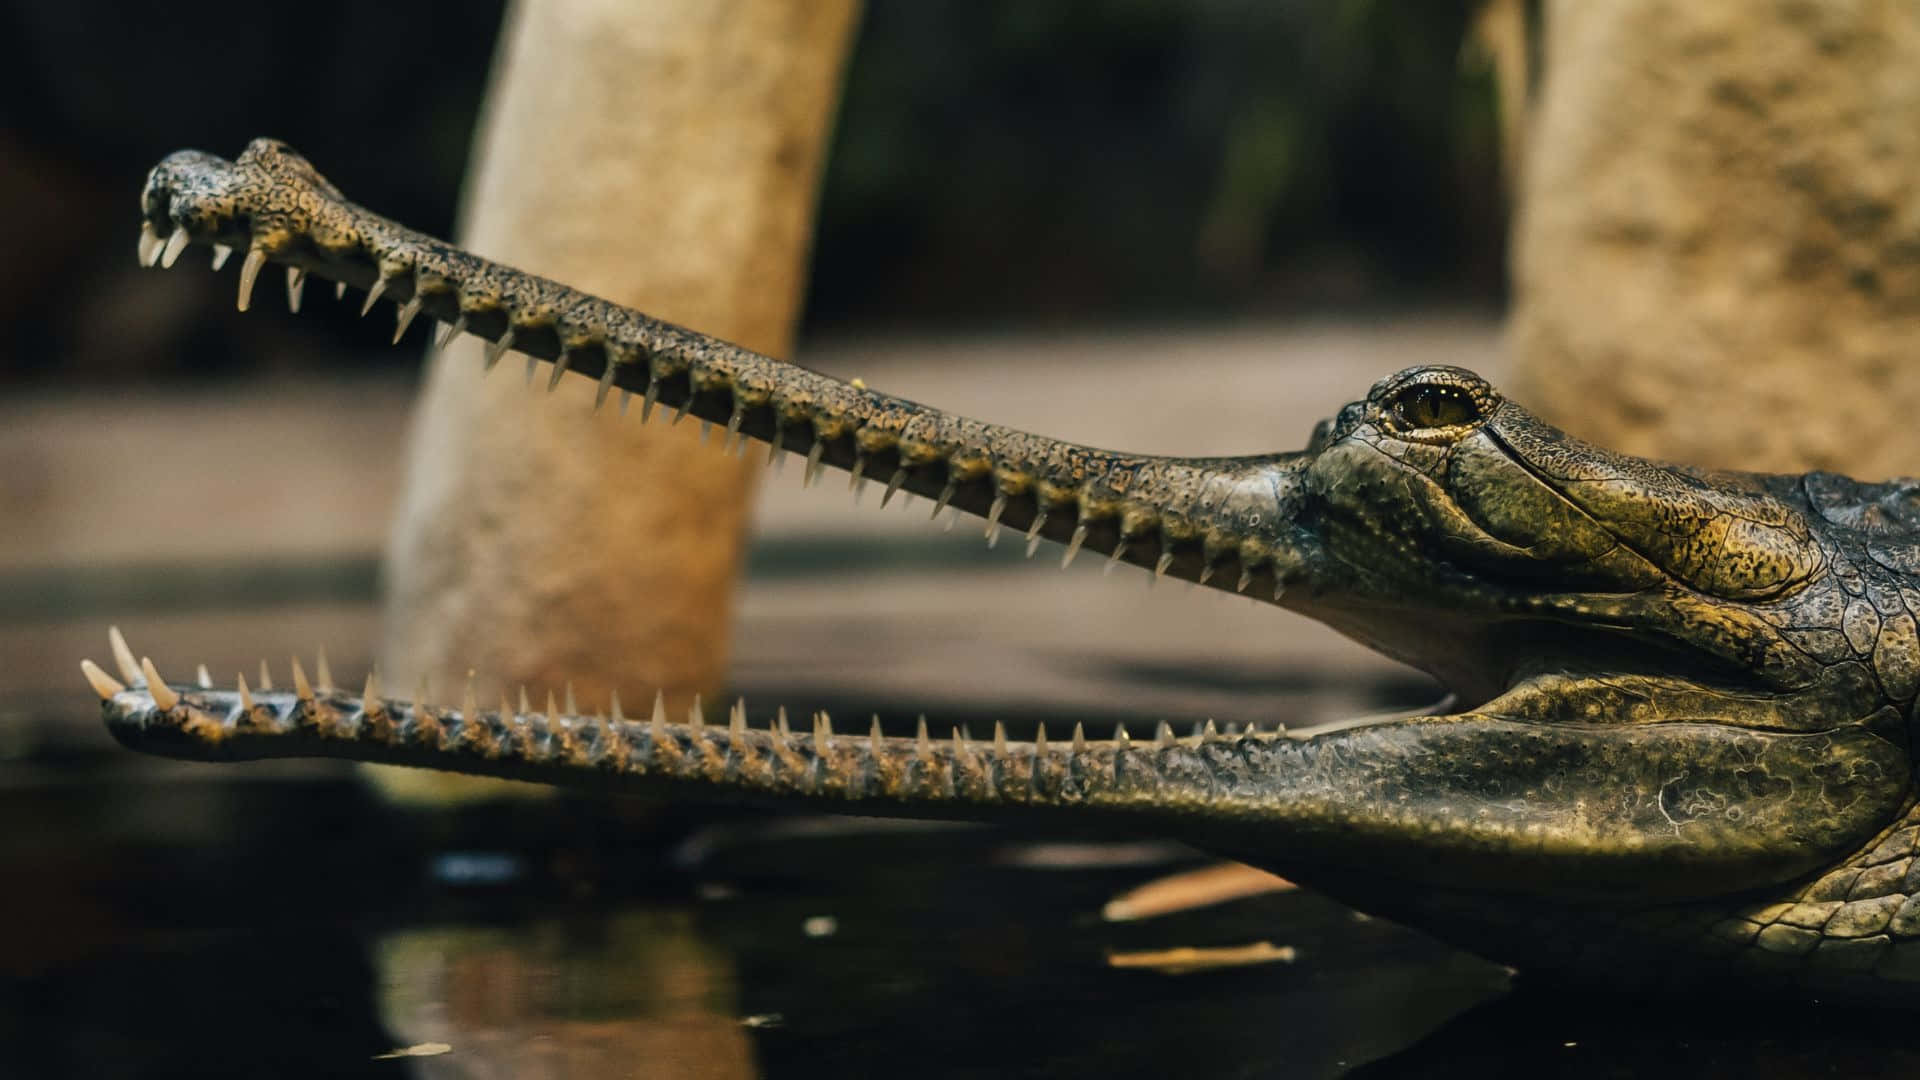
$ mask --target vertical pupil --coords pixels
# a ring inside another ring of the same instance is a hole
[[[1468,422],[1472,411],[1457,391],[1446,387],[1424,387],[1416,390],[1408,396],[1401,410],[1403,418],[1416,427],[1444,427]]]

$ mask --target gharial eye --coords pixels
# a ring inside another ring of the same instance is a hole
[[[1483,417],[1477,399],[1464,388],[1442,384],[1416,384],[1405,388],[1395,395],[1388,406],[1392,416],[1403,429],[1425,429],[1461,426],[1475,423]]]

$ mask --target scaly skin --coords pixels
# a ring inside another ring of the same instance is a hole
[[[898,815],[1091,822],[1173,836],[1283,873],[1506,962],[1624,987],[1663,988],[1711,980],[1920,1006],[1920,827],[1911,744],[1920,674],[1920,488],[1832,477],[1710,473],[1615,455],[1566,437],[1460,368],[1415,368],[1384,380],[1317,430],[1305,451],[1229,459],[1139,458],[973,422],[769,359],[459,251],[354,207],[291,150],[259,140],[235,163],[188,151],[155,169],[143,196],[142,259],[170,265],[191,242],[246,249],[240,306],[268,260],[348,284],[401,304],[401,328],[424,313],[505,346],[628,392],[735,432],[855,473],[1050,540],[1297,609],[1443,680],[1458,711],[1299,730],[1199,730],[1011,744],[998,726],[990,740],[848,734],[817,715],[809,731],[748,724],[743,706],[725,724],[579,716],[573,708],[446,709],[312,687],[300,673],[290,693],[168,686],[115,640],[123,683],[86,664],[112,733],[136,749],[209,760],[332,755],[609,790],[763,798]]]

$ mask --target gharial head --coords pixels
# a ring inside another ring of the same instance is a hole
[[[1797,604],[1833,598],[1825,578],[1833,541],[1808,521],[1798,479],[1695,471],[1615,454],[1572,438],[1538,419],[1471,371],[1428,365],[1393,374],[1317,428],[1306,452],[1273,458],[1265,467],[1279,506],[1265,534],[1304,589],[1290,588],[1281,600],[1438,676],[1466,707],[1477,705],[1544,671],[1653,676],[1665,670],[1688,681],[1791,691],[1819,677],[1818,662],[1790,639]]]
[[[1147,740],[969,741],[837,732],[821,717],[810,736],[748,725],[600,720],[555,712],[449,710],[322,691],[247,695],[159,685],[117,649],[129,688],[91,667],[113,733],[138,748],[209,758],[327,754],[598,786],[655,785],[818,800],[888,812],[953,816],[1066,813],[1174,835],[1389,904],[1417,922],[1423,889],[1581,904],[1652,904],[1746,895],[1802,879],[1876,840],[1913,806],[1910,712],[1920,685],[1920,511],[1910,484],[1698,471],[1614,454],[1556,431],[1465,369],[1420,366],[1387,378],[1318,428],[1304,451],[1232,458],[1153,457],[1113,453],[972,421],[745,351],[431,240],[348,203],[291,150],[263,140],[234,163],[202,154],[176,154],[155,170],[142,197],[142,260],[170,266],[191,242],[245,250],[241,306],[266,262],[286,264],[291,297],[310,272],[398,303],[401,332],[421,313],[488,340],[486,368],[510,348],[600,383],[596,406],[613,390],[726,427],[726,438],[805,456],[807,479],[830,465],[911,493],[1029,534],[1151,570],[1279,602],[1433,674],[1451,690],[1453,711],[1282,733],[1258,725]]]

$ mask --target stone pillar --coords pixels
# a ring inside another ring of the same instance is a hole
[[[817,185],[858,0],[519,0],[509,10],[475,151],[458,242],[473,251],[772,355],[789,355],[805,274]],[[479,341],[465,337],[431,360],[410,443],[406,485],[389,549],[383,672],[394,693],[407,694],[426,675],[440,701],[455,701],[468,668],[478,670],[483,702],[524,682],[537,700],[571,680],[584,710],[601,709],[615,688],[637,712],[662,688],[677,709],[720,687],[756,456],[731,458],[697,437],[698,424],[644,426],[610,406],[592,415],[593,381],[570,377],[548,395],[544,364],[531,390],[523,384],[521,358],[510,355],[483,382]]]
[[[1513,258],[1516,302],[1510,325],[1514,396],[1575,433],[1621,451],[1714,466],[1762,470],[1838,469],[1869,478],[1920,472],[1920,223],[1920,5],[1879,0],[1687,0],[1549,0],[1544,31],[1543,79],[1532,116],[1517,212]]]

